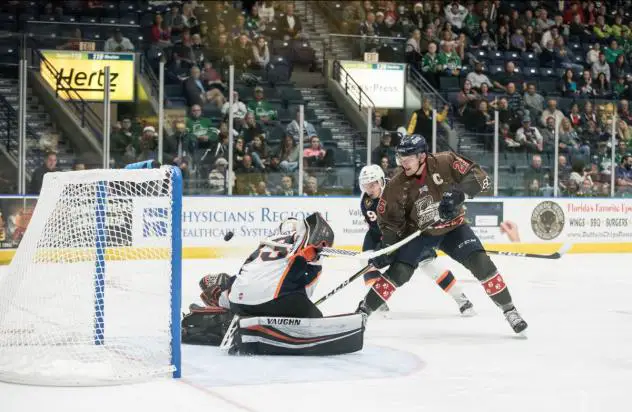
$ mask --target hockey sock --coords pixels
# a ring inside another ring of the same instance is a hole
[[[511,296],[507,287],[500,273],[496,272],[493,276],[481,282],[486,292],[492,301],[505,312],[514,309]]]
[[[365,297],[363,304],[364,308],[370,313],[376,310],[390,298],[396,289],[395,285],[383,276],[379,276],[374,282],[371,288]]]
[[[456,279],[450,270],[445,270],[436,280],[437,285],[445,292],[449,294],[452,298],[458,302],[461,302],[463,299],[463,293],[461,288]]]

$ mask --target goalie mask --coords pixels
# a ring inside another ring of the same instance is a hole
[[[303,220],[297,221],[296,240],[293,247],[293,252],[295,252],[311,245],[318,247],[332,247],[334,240],[334,234],[332,229],[320,213],[317,212],[309,216]]]

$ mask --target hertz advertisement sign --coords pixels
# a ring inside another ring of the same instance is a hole
[[[60,97],[67,100],[80,95],[83,100],[91,102],[102,102],[104,98],[104,85],[105,67],[110,66],[110,98],[112,102],[134,102],[135,78],[134,53],[114,53],[65,51],[49,50],[42,52],[44,58],[40,64],[40,73],[43,78]],[[67,90],[75,90],[68,94]]]

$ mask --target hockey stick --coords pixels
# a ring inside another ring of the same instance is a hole
[[[486,250],[487,255],[488,254],[505,256],[524,257],[530,258],[551,259],[558,259],[562,257],[573,245],[567,243],[563,245],[558,251],[551,254],[538,254],[530,253],[514,252],[500,251]]]
[[[396,243],[380,250],[367,252],[358,252],[342,249],[325,247],[320,250],[320,255],[331,257],[344,257],[362,260],[369,260],[382,255],[390,253],[417,237],[421,234],[422,230],[417,230],[417,231]],[[267,246],[288,249],[292,248],[293,245],[266,240],[262,240],[260,243]],[[435,223],[437,221],[434,221],[429,224]]]

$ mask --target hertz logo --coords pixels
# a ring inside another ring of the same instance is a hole
[[[80,96],[84,100],[90,102],[102,102],[104,98],[105,68],[109,66],[110,70],[110,99],[114,102],[134,102],[135,80],[135,74],[134,53],[106,53],[66,51],[50,51],[42,51],[43,58],[40,67],[40,73],[42,77],[57,94],[61,98],[67,100],[76,99]]]

